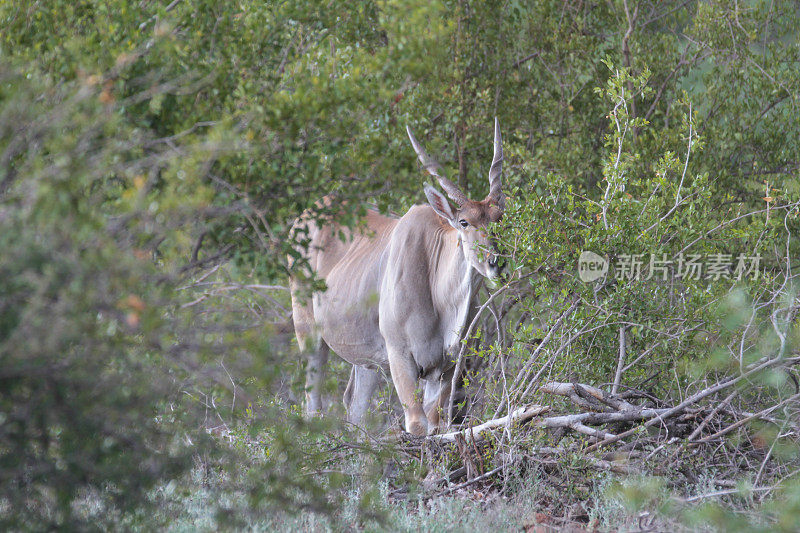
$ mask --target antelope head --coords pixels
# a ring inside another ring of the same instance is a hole
[[[482,275],[491,280],[497,278],[500,272],[500,268],[494,245],[489,235],[491,225],[501,219],[505,205],[505,196],[502,191],[501,181],[503,154],[499,122],[495,117],[494,130],[494,154],[489,173],[489,194],[482,200],[471,200],[451,181],[446,177],[440,164],[427,154],[407,126],[407,132],[414,150],[426,171],[436,178],[447,195],[457,206],[454,210],[447,199],[440,191],[429,185],[425,185],[425,194],[433,210],[458,232],[461,247],[469,264]]]

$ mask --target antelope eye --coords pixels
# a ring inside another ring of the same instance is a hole
[[[463,229],[469,226],[468,222],[466,220],[462,219],[459,222]]]

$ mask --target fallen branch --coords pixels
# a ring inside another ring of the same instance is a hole
[[[439,496],[446,495],[460,489],[464,488],[480,481],[488,478],[494,475],[499,472],[503,469],[505,465],[493,469],[483,474],[462,483],[447,488],[441,492],[429,495],[428,498],[435,496]]]
[[[628,474],[638,474],[642,472],[627,464],[618,462],[586,457],[590,465],[598,469],[610,471],[615,473]]]
[[[596,401],[618,410],[628,411],[639,410],[640,408],[613,396],[598,388],[584,384],[572,383],[548,382],[538,389],[543,392],[562,396],[566,397],[578,405],[585,408],[598,408],[597,404],[593,404],[592,399]]]
[[[612,437],[603,440],[588,447],[585,452],[590,452],[595,450],[602,446],[610,444],[628,436],[638,431],[642,428],[647,428],[664,419],[679,413],[688,407],[713,394],[734,385],[740,381],[757,373],[768,368],[782,364],[786,365],[800,363],[800,357],[793,358],[777,358],[769,359],[755,366],[738,376],[734,377],[698,392],[685,400],[676,406],[669,409],[658,411],[665,411],[656,418],[651,419],[641,426],[636,427]]]
[[[692,441],[699,435],[705,427],[718,412],[726,407],[739,392],[740,391],[734,390],[731,394],[726,397],[721,403],[717,405],[695,429],[689,436],[687,440]]]
[[[696,501],[700,501],[705,499],[729,495],[742,495],[746,494],[748,490],[754,492],[768,492],[774,490],[776,487],[754,487],[746,490],[734,489],[721,490],[686,498],[676,499],[683,503],[691,503]]]
[[[645,420],[649,420],[658,417],[662,417],[669,409],[641,409],[636,411],[612,412],[591,412],[556,416],[544,418],[533,423],[539,427],[554,428],[571,428],[581,432],[585,432],[578,428],[587,424],[599,425],[611,423],[628,422]],[[594,431],[588,435],[597,436],[596,432]],[[610,438],[611,434],[607,434],[606,438]]]
[[[773,411],[789,402],[796,400],[800,398],[800,394],[797,394],[785,399],[779,403],[772,406],[759,412],[746,417],[713,434],[698,440],[691,443],[691,445],[696,445],[708,442],[725,435],[747,423],[764,415],[768,414]]]
[[[523,407],[514,411],[509,415],[503,417],[490,420],[482,424],[454,432],[429,436],[428,439],[445,442],[454,442],[458,436],[462,436],[466,441],[476,440],[481,433],[509,425],[516,422],[523,422],[550,410],[550,406],[531,405],[533,406]]]
[[[456,485],[452,485],[438,492],[432,489],[444,483],[449,483],[462,477],[466,474],[466,467],[461,467],[434,481],[428,485],[430,492],[425,498],[446,495],[486,479],[513,465],[521,460],[532,459],[549,464],[556,464],[557,459],[553,457],[567,453],[569,449],[550,447],[542,447],[527,451],[541,457],[533,457],[527,454],[524,458],[518,457],[480,475]],[[599,470],[609,471],[622,474],[636,474],[641,472],[627,463],[608,459],[601,459],[588,456],[583,457],[589,467]],[[553,459],[544,459],[551,456]]]

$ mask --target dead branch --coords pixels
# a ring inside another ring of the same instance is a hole
[[[796,394],[774,405],[759,412],[746,417],[715,433],[692,443],[692,445],[708,442],[725,435],[747,423],[771,412],[791,401],[796,400],[800,398],[800,394]]]
[[[705,427],[718,412],[726,407],[739,392],[740,391],[735,390],[728,395],[725,399],[712,410],[695,430],[689,436],[687,440],[692,441],[700,434]]]
[[[519,456],[508,461],[503,461],[503,464],[473,478],[458,484],[449,486],[438,492],[432,491],[425,496],[426,499],[432,497],[446,495],[492,477],[503,470],[524,460],[532,459],[542,464],[556,464],[558,456],[573,451],[572,449],[557,447],[539,447],[533,450],[529,450],[525,456]],[[599,470],[603,470],[623,474],[635,474],[641,471],[621,460],[584,456],[587,466]],[[462,466],[427,484],[429,490],[446,483],[450,483],[461,478],[467,474],[467,468]]]
[[[623,373],[626,356],[626,344],[625,325],[619,326],[619,352],[617,368],[616,370],[612,388],[612,394],[617,394]]]
[[[549,382],[540,387],[540,391],[566,397],[578,405],[584,407],[592,407],[599,404],[592,404],[590,398],[609,407],[619,410],[628,411],[637,410],[639,408],[613,395],[609,395],[604,391],[600,389],[589,385],[573,383]]]
[[[463,367],[463,359],[467,346],[467,342],[462,343],[457,357],[454,371],[450,386],[450,401],[448,402],[447,419],[447,424],[451,425],[453,420],[453,416],[457,385],[461,378],[461,374]],[[481,306],[475,314],[463,337],[465,340],[469,339],[482,313],[490,304],[494,298],[504,292],[510,285],[513,280],[509,281],[499,289],[490,295],[486,302]]]
[[[445,495],[455,491],[466,487],[488,478],[496,474],[502,470],[505,466],[500,466],[474,478],[457,485],[448,488],[443,491],[440,495]]]
[[[555,416],[541,419],[534,422],[534,424],[540,427],[553,428],[569,428],[576,429],[576,426],[588,424],[596,425],[600,425],[612,423],[642,421],[642,420],[663,419],[669,410],[667,409],[641,409],[635,411],[613,412],[603,412],[605,413],[592,412]],[[593,432],[591,436],[596,436]]]
[[[477,426],[470,427],[460,431],[429,436],[427,439],[444,442],[455,442],[456,438],[460,436],[468,441],[476,439],[481,433],[501,427],[505,427],[517,422],[524,422],[532,418],[550,410],[549,406],[532,405],[527,407],[523,407],[516,410],[509,415],[491,420]]]
[[[800,357],[788,358],[784,358],[776,357],[762,362],[752,367],[745,372],[735,377],[730,378],[698,392],[685,400],[676,406],[669,409],[656,411],[664,411],[657,415],[657,418],[653,418],[647,421],[643,427],[650,427],[656,423],[674,415],[680,413],[690,406],[715,393],[734,385],[740,381],[768,368],[780,365],[786,365],[795,364],[800,361]],[[586,451],[590,452],[595,450],[602,446],[610,444],[628,436],[639,430],[639,426],[604,440],[588,447]]]

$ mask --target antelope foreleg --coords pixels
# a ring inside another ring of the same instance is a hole
[[[429,424],[433,427],[444,429],[448,426],[447,414],[449,407],[452,377],[454,373],[454,368],[441,375],[439,379],[426,382],[424,402],[424,408]]]
[[[422,404],[420,391],[418,391],[419,373],[417,366],[410,353],[403,353],[387,347],[391,376],[403,408],[405,417],[405,430],[412,434],[418,436],[426,435],[428,430],[428,422]]]

